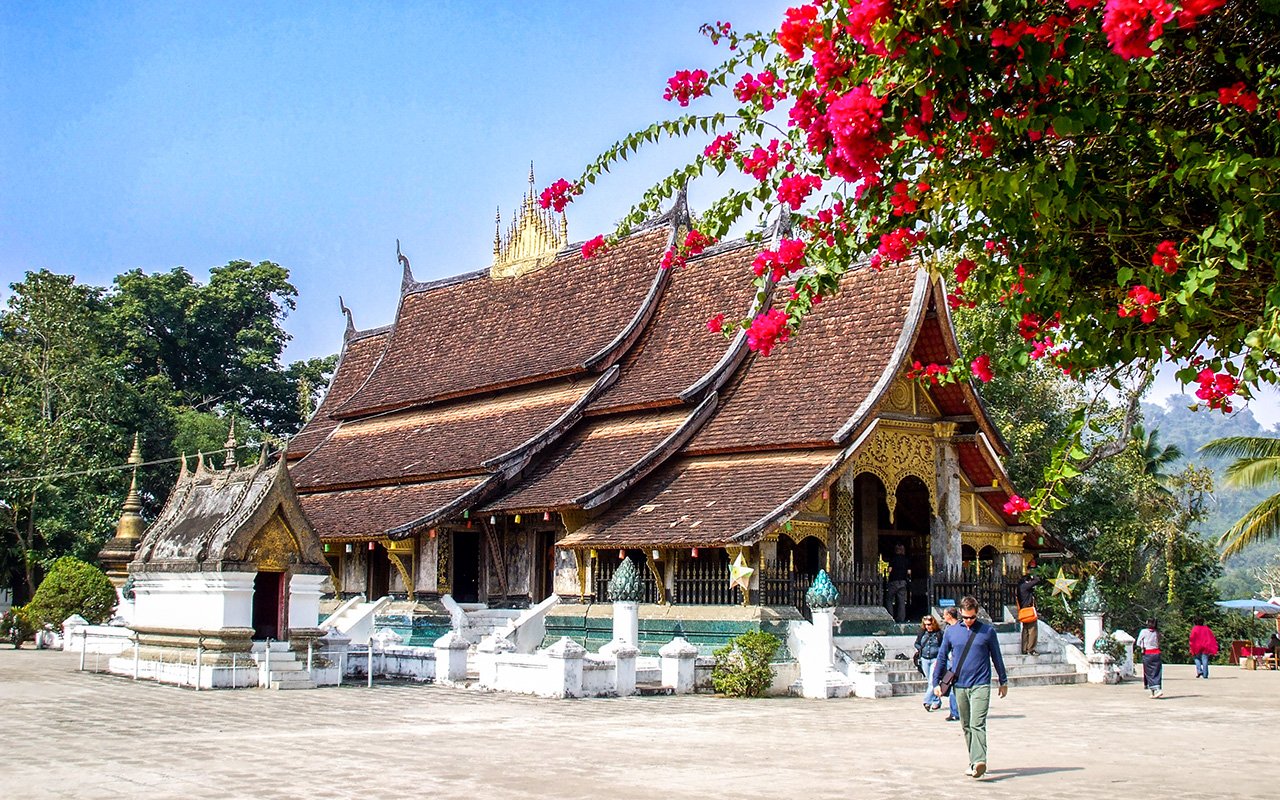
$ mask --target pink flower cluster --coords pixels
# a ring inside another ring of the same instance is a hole
[[[821,24],[817,23],[817,9],[812,3],[788,9],[777,34],[777,40],[791,61],[798,61],[802,58],[806,48],[811,47],[821,38],[823,31]]]
[[[982,354],[973,360],[970,365],[972,375],[985,383],[993,379],[994,375],[990,366],[990,357],[986,354]]]
[[[894,10],[892,0],[851,0],[848,4],[846,31],[850,37],[864,46],[871,54],[885,55],[886,51],[883,45],[874,40],[873,29],[876,24],[891,17]]]
[[[834,146],[827,156],[827,166],[835,174],[850,181],[866,180],[870,183],[877,182],[880,172],[879,159],[888,154],[890,146],[882,134],[883,109],[885,98],[875,96],[869,84],[863,83],[831,102],[823,119]]]
[[[1149,324],[1157,319],[1160,313],[1158,305],[1162,300],[1161,295],[1151,290],[1146,285],[1137,285],[1130,290],[1124,302],[1121,303],[1118,309],[1118,315],[1122,318],[1138,316],[1143,324]]]
[[[1174,17],[1173,8],[1163,0],[1107,0],[1103,17],[1102,28],[1114,52],[1126,60],[1138,57],[1149,57],[1155,54],[1149,45],[1163,34],[1163,26]]]
[[[805,249],[805,241],[797,239],[782,239],[777,250],[764,250],[755,259],[752,266],[753,272],[758,278],[769,272],[771,280],[776,281],[804,267]]]
[[[913,250],[915,245],[924,239],[925,235],[924,231],[913,232],[904,227],[900,227],[889,233],[881,235],[876,254],[870,259],[870,266],[874,269],[880,269],[884,259],[893,262],[899,262],[909,257]]]
[[[777,100],[785,99],[787,94],[781,82],[773,72],[764,69],[758,75],[745,74],[735,86],[733,92],[736,99],[743,103],[747,103],[758,100],[764,111],[771,111],[775,106]]]
[[[1259,100],[1257,93],[1248,91],[1246,85],[1243,81],[1239,81],[1231,86],[1219,89],[1218,98],[1219,105],[1228,106],[1235,105],[1250,113],[1257,111]]]
[[[726,133],[716,137],[704,150],[704,156],[714,160],[723,160],[728,158],[737,148],[737,141],[735,135],[730,133]]]
[[[582,246],[581,253],[584,260],[589,260],[607,249],[604,235],[597,235],[597,236],[585,242]]]
[[[1206,368],[1198,373],[1197,380],[1201,387],[1196,391],[1196,397],[1207,402],[1210,409],[1219,409],[1227,413],[1231,413],[1233,409],[1229,398],[1238,392],[1238,381],[1228,373],[1215,373],[1212,369]]]
[[[708,320],[706,324],[707,330],[714,333],[718,333],[722,331],[725,318],[725,313],[719,313]]]
[[[1159,267],[1167,274],[1172,275],[1178,270],[1180,254],[1176,246],[1172,241],[1164,240],[1157,247],[1151,259],[1153,265]]]
[[[676,100],[681,107],[687,107],[692,99],[709,94],[708,73],[704,70],[699,69],[695,70],[679,70],[669,79],[663,96],[666,101]]]
[[[557,212],[562,212],[575,195],[582,194],[582,188],[563,179],[559,179],[542,191],[539,197],[539,204],[542,209],[553,208]]]
[[[1013,516],[1017,516],[1030,510],[1030,504],[1023,498],[1015,493],[1011,495],[1009,499],[1003,506],[1003,511],[1007,514]]]
[[[779,149],[780,141],[776,139],[770,141],[767,148],[755,147],[750,155],[744,157],[742,165],[743,171],[760,181],[764,181],[772,170],[777,166],[780,156]],[[785,148],[781,151],[784,156],[787,151]]]
[[[688,257],[699,255],[709,246],[716,241],[695,228],[688,231],[683,242],[677,247],[668,248],[664,255],[660,266],[663,270],[686,266]]]
[[[752,322],[747,333],[747,342],[749,350],[760,352],[762,356],[768,356],[776,344],[787,341],[789,337],[788,318],[786,314],[777,309],[772,309],[757,316]]]
[[[1202,17],[1225,4],[1225,0],[1183,0],[1177,16],[1179,27],[1189,27],[1193,25]]]
[[[922,364],[919,360],[915,360],[912,365],[911,369],[907,371],[906,375],[907,379],[916,380],[926,379],[931,385],[938,385],[941,376],[945,376],[950,372],[950,368],[946,365],[935,363],[931,363],[927,365]]]
[[[819,189],[822,184],[821,178],[815,175],[788,175],[781,180],[778,188],[777,197],[780,203],[786,204],[792,210],[798,210],[810,193]]]
[[[910,196],[911,186],[905,181],[900,181],[894,185],[892,194],[888,199],[893,208],[892,216],[902,216],[914,213],[918,208],[918,199]],[[931,187],[927,182],[918,182],[915,188],[918,193],[923,194],[927,193]]]

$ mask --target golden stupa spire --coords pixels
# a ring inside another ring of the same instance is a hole
[[[144,529],[144,525],[140,513],[142,506],[137,487],[137,469],[143,462],[140,446],[140,437],[136,432],[133,447],[126,463],[132,466],[131,484],[122,508],[122,514],[117,525],[116,538],[124,540],[135,540],[140,539]]]
[[[496,219],[497,230],[495,234],[494,261],[491,270],[491,278],[519,277],[547,266],[567,243],[567,221],[564,214],[538,207],[533,161],[531,162],[528,179],[529,187],[505,234],[501,232],[500,213]]]

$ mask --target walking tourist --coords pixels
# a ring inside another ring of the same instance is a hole
[[[1022,654],[1037,655],[1038,635],[1038,615],[1035,605],[1034,588],[1043,582],[1042,578],[1024,572],[1016,586],[1016,597],[1018,605],[1018,619],[1021,624],[1021,650]]]
[[[987,720],[991,690],[991,665],[995,666],[999,683],[998,696],[1003,699],[1007,693],[1007,674],[995,628],[978,620],[979,604],[973,596],[965,596],[959,605],[962,624],[949,627],[944,635],[935,670],[935,681],[941,684],[934,690],[940,696],[945,689],[957,695],[957,705],[969,754],[969,765],[965,774],[979,779],[987,770]],[[949,674],[944,674],[943,668],[954,651],[959,653]],[[943,677],[954,682],[948,687]]]
[[[931,614],[921,619],[921,629],[915,640],[915,659],[927,682],[927,686],[923,700],[925,710],[931,712],[941,708],[941,701],[934,691],[935,683],[933,679],[935,665],[943,634],[940,625],[935,617]]]
[[[903,544],[899,544],[894,546],[894,555],[889,559],[888,592],[895,622],[900,623],[905,622],[909,583],[911,576],[910,563]]]
[[[1193,626],[1190,630],[1189,637],[1189,646],[1196,668],[1196,678],[1209,678],[1209,660],[1211,656],[1216,656],[1219,651],[1219,646],[1216,638],[1211,630],[1204,622],[1202,617],[1196,616],[1193,620]]]
[[[948,629],[959,623],[959,613],[955,606],[949,606],[943,610],[944,628]],[[947,722],[959,721],[956,693],[952,691],[947,693],[949,704],[949,715],[945,718]],[[955,658],[957,654],[953,653],[950,662],[946,664],[945,669],[953,669]],[[936,688],[936,682],[931,674],[930,683]]]
[[[1146,627],[1139,634],[1134,645],[1142,654],[1144,688],[1148,690],[1153,699],[1163,697],[1162,682],[1162,663],[1156,619],[1148,619]]]

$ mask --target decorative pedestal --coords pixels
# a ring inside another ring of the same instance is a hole
[[[466,682],[467,672],[467,658],[470,645],[466,639],[455,632],[451,631],[435,641],[434,645],[437,655],[436,665],[437,671],[436,678],[437,682],[447,685],[462,683]]]
[[[1113,660],[1110,656],[1100,653],[1094,653],[1088,656],[1089,665],[1087,679],[1089,683],[1096,683],[1115,684],[1120,682],[1120,673]]]
[[[497,660],[501,656],[515,651],[515,645],[505,638],[490,635],[484,638],[477,647],[477,664],[480,684],[485,687],[496,688],[498,683],[497,678]]]
[[[875,662],[866,662],[853,665],[849,676],[853,682],[854,696],[862,698],[886,698],[892,696],[892,687],[889,681],[887,668],[883,663]]]
[[[1086,612],[1083,614],[1084,620],[1084,638],[1085,654],[1089,656],[1094,655],[1094,643],[1103,633],[1103,624],[1104,614],[1100,612]]]
[[[639,654],[639,649],[624,643],[611,642],[612,648],[611,654],[616,663],[615,682],[616,692],[619,698],[636,694],[636,659]]]
[[[1124,647],[1125,653],[1124,663],[1118,665],[1121,676],[1125,678],[1135,677],[1137,673],[1134,658],[1134,650],[1135,638],[1130,635],[1126,632],[1121,630],[1117,630],[1112,632],[1111,636]]]
[[[697,649],[682,637],[677,637],[659,650],[663,686],[672,688],[675,694],[691,693],[694,689],[696,660],[698,653]]]
[[[567,637],[563,637],[543,653],[550,660],[544,696],[555,697],[578,697],[582,695],[583,675],[583,661],[587,651],[583,647]],[[634,657],[632,663],[632,684],[634,689]]]
[[[613,640],[625,642],[638,647],[639,643],[638,638],[639,625],[638,620],[638,602],[630,601],[613,601]]]

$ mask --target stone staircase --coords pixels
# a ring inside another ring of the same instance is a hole
[[[259,669],[259,686],[279,690],[302,689],[315,689],[316,684],[306,669],[306,666],[290,648],[287,642],[271,642],[270,646],[269,673],[268,675],[267,642],[253,642],[251,654]]]
[[[369,602],[363,595],[346,601],[339,606],[336,610],[320,623],[320,627],[325,630],[336,630],[348,637],[354,645],[367,645],[374,631],[376,615],[391,603],[389,595]]]
[[[1019,633],[998,633],[1002,655],[1009,677],[1009,686],[1058,685],[1086,683],[1087,675],[1078,671],[1068,660],[1063,649],[1066,645],[1041,635],[1037,656],[1021,654]],[[910,659],[897,659],[893,656],[900,653],[910,656],[914,651],[914,636],[876,637],[885,647],[886,653],[884,662],[888,668],[888,677],[894,696],[913,695],[923,696],[927,683]],[[855,657],[860,655],[861,647],[869,637],[842,637],[837,645]],[[848,641],[859,638],[864,641]]]

